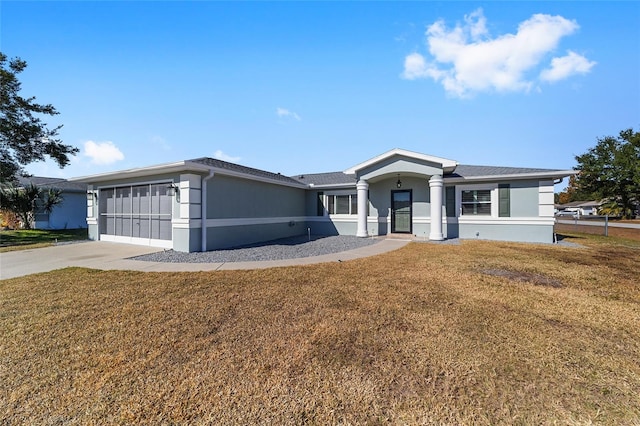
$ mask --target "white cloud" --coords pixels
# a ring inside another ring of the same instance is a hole
[[[551,66],[541,72],[540,77],[541,80],[549,82],[555,82],[566,78],[575,74],[587,74],[596,63],[597,62],[590,61],[583,56],[569,50],[567,56],[553,58],[551,62]]]
[[[109,141],[102,142],[86,141],[84,144],[84,156],[91,157],[91,163],[99,165],[107,165],[124,159],[124,154],[115,146],[113,142]]]
[[[469,15],[465,15],[464,19],[466,23],[469,28],[470,35],[473,40],[478,40],[482,36],[487,35],[486,22],[486,18],[484,17],[482,9],[478,9]]]
[[[294,119],[298,121],[301,121],[301,117],[296,113],[284,108],[278,107],[276,110],[276,114],[280,117],[289,117]]]
[[[237,162],[241,160],[241,157],[236,157],[225,154],[222,150],[216,150],[214,154],[213,153],[214,158],[224,161],[231,162]]]
[[[520,24],[515,34],[505,34],[492,38],[488,32],[482,8],[464,17],[464,24],[458,24],[452,29],[448,29],[443,20],[438,20],[426,29],[426,43],[430,56],[429,60],[419,52],[406,55],[402,77],[411,80],[422,78],[430,78],[442,85],[448,93],[455,96],[464,97],[476,92],[492,91],[505,92],[529,91],[534,83],[526,74],[540,66],[545,57],[556,48],[562,38],[575,32],[579,27],[576,22],[559,16],[536,14]],[[570,68],[573,72],[549,71],[546,78],[565,78],[575,73],[577,69],[588,71],[594,64],[581,57],[589,66],[572,62],[574,68],[561,62],[556,66],[552,63],[552,70]]]
[[[412,53],[405,58],[403,77],[411,80],[419,78],[428,77],[429,75],[429,68],[425,59],[421,54],[417,53]]]

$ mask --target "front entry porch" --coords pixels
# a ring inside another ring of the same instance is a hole
[[[415,223],[429,223],[428,236],[429,240],[440,241],[444,239],[443,228],[443,200],[444,184],[443,175],[454,170],[457,165],[456,161],[420,154],[398,149],[393,150],[348,169],[343,173],[355,175],[356,182],[358,211],[357,216],[357,237],[368,237],[369,233],[367,222],[369,218],[369,207],[378,211],[374,215],[379,219],[390,217],[391,224],[389,229],[373,231],[373,235],[383,235],[390,232],[415,233]]]
[[[421,238],[436,241],[443,240],[445,234],[443,196],[443,181],[441,175],[423,176],[407,175],[402,178],[401,189],[397,184],[397,176],[387,176],[375,180],[371,183],[360,180],[357,185],[358,190],[357,195],[358,206],[357,221],[357,237],[363,237],[393,234],[411,234]]]

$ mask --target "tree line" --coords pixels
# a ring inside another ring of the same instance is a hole
[[[627,218],[631,218],[638,214],[638,209],[640,205],[640,133],[630,128],[620,132],[617,137],[609,136],[598,138],[596,145],[583,154],[575,156],[577,164],[574,168],[579,173],[570,177],[567,189],[557,195],[557,201],[562,204],[569,202],[594,200],[603,202],[600,213]]]

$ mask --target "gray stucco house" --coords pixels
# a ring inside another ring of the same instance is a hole
[[[401,233],[431,240],[466,238],[551,243],[553,239],[554,211],[554,183],[576,172],[567,170],[460,165],[455,161],[400,149],[394,149],[341,172],[286,176],[210,158],[201,158],[72,179],[87,184],[87,220],[90,239],[149,245],[186,252],[204,251],[311,233],[317,235],[352,235],[363,237]]]

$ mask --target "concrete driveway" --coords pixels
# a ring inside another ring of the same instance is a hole
[[[55,246],[26,250],[22,250],[0,253],[0,279],[6,279],[35,273],[46,272],[71,266],[76,266],[100,269],[118,269],[122,262],[136,262],[125,258],[156,252],[160,249],[151,247],[91,241],[57,245]]]
[[[82,267],[105,270],[131,270],[153,272],[176,272],[245,269],[255,269],[343,261],[376,255],[397,249],[407,244],[409,240],[396,240],[386,239],[372,245],[348,251],[312,257],[270,261],[211,263],[168,263],[131,260],[129,258],[162,250],[157,248],[99,241],[80,242],[35,249],[0,253],[0,279],[7,279],[69,267]]]

